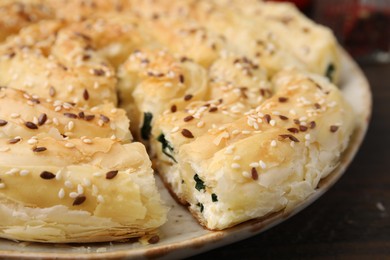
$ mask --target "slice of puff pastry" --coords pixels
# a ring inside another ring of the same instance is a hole
[[[54,16],[50,7],[43,4],[42,0],[2,0],[0,3],[0,42],[4,40],[9,36],[18,33],[20,29],[26,26],[44,19],[49,19],[54,17]]]
[[[73,139],[66,141],[59,141],[50,137],[38,138],[36,143],[33,147],[24,140],[11,145],[4,139],[0,139],[0,237],[17,240],[55,243],[60,242],[90,242],[109,241],[142,236],[152,232],[166,221],[167,208],[163,206],[155,184],[150,161],[143,145],[139,143],[134,143],[122,145],[118,142],[108,139],[94,138],[87,144],[79,139]]]
[[[11,142],[17,142],[21,139],[33,139],[39,134],[44,133],[48,133],[58,139],[80,138],[87,139],[93,137],[101,137],[110,138],[124,142],[128,142],[133,139],[129,130],[129,120],[126,115],[124,110],[115,107],[110,103],[86,109],[78,107],[72,104],[58,100],[53,101],[44,99],[34,95],[30,95],[24,91],[8,88],[0,88],[0,138],[8,138]],[[29,141],[34,144],[34,140]]]
[[[218,0],[214,1],[202,0],[198,1],[186,0],[178,1],[162,0],[160,1],[137,1],[137,10],[147,18],[159,17],[156,33],[158,38],[180,55],[184,53],[190,58],[194,59],[207,67],[218,55],[223,56],[231,52],[240,54],[254,60],[258,64],[266,69],[270,76],[282,69],[288,67],[294,67],[311,72],[329,76],[334,82],[338,82],[340,67],[337,49],[337,41],[330,30],[313,22],[300,13],[293,4],[265,2],[256,0],[247,0],[244,5],[241,0]],[[198,45],[203,53],[198,52]]]
[[[218,230],[233,226],[241,222],[294,206],[314,192],[320,180],[326,176],[336,167],[341,154],[346,147],[354,126],[352,110],[344,100],[339,90],[326,79],[320,76],[293,71],[284,71],[275,76],[273,81],[276,94],[258,107],[245,113],[240,119],[217,128],[211,128],[201,131],[200,135],[192,123],[182,123],[178,128],[173,122],[169,128],[169,121],[165,121],[163,116],[155,126],[160,129],[164,139],[155,150],[161,153],[168,152],[177,162],[166,163],[164,170],[169,171],[161,175],[181,201],[190,204],[189,208],[204,226],[213,230]],[[215,116],[208,110],[200,117],[205,121]]]
[[[43,21],[25,28],[16,36],[8,38],[0,47],[0,85],[24,90],[44,98],[51,98],[90,107],[110,102],[116,104],[117,100],[115,87],[117,82],[114,69],[105,58],[98,54],[91,48],[89,40],[83,34],[69,33],[61,30],[66,24],[60,21]]]
[[[118,87],[122,107],[127,111],[132,123],[131,127],[133,134],[142,140],[149,140],[150,133],[155,120],[165,111],[171,109],[175,110],[183,108],[191,102],[204,99],[208,91],[207,87],[208,83],[207,73],[205,69],[192,61],[178,59],[166,51],[136,50],[128,59],[119,70],[118,74],[120,79]]]

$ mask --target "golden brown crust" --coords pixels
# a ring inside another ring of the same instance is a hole
[[[4,41],[8,36],[18,33],[20,29],[26,26],[37,22],[44,19],[49,19],[54,17],[54,14],[52,13],[50,8],[42,3],[42,1],[38,0],[21,0],[17,1],[7,0],[3,0],[0,4],[0,42]]]
[[[353,115],[348,115],[349,108],[333,85],[318,75],[327,76],[337,83],[339,70],[337,44],[330,31],[308,20],[291,5],[249,0],[244,3],[238,0],[193,1],[147,0],[6,0],[0,4],[0,12],[8,12],[0,22],[0,86],[9,87],[0,90],[0,214],[5,221],[0,226],[0,236],[22,240],[56,242],[85,242],[136,236],[151,232],[165,221],[166,211],[159,201],[148,158],[141,144],[124,144],[131,139],[124,111],[116,108],[118,91],[121,104],[131,119],[131,128],[136,138],[150,145],[150,156],[157,156],[157,167],[167,188],[181,201],[190,204],[190,210],[203,226],[215,230],[222,229],[293,205],[312,193],[319,180],[328,173],[337,162],[338,155],[346,146],[353,127]],[[15,187],[23,185],[27,178],[32,184],[26,192],[17,193]],[[76,187],[62,187],[61,175],[76,183]],[[94,172],[105,170],[106,178],[94,179]],[[93,179],[81,185],[80,175]],[[73,233],[63,216],[76,226]],[[100,195],[92,189],[93,185],[103,188]],[[4,18],[12,17],[12,23],[4,24]],[[30,197],[31,189],[43,186]],[[81,223],[79,213],[89,220]],[[12,211],[17,211],[18,218],[12,219]],[[79,206],[82,212],[74,211],[73,206]],[[52,186],[41,184],[53,180]]]

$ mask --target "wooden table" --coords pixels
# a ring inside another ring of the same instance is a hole
[[[372,87],[374,105],[372,118],[369,130],[365,140],[358,154],[342,178],[337,182],[333,188],[312,205],[285,222],[263,233],[249,239],[196,256],[190,259],[303,259],[321,258],[326,259],[365,259],[390,259],[390,65],[361,65]]]

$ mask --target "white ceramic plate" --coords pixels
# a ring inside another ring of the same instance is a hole
[[[127,258],[138,259],[159,257],[163,258],[181,258],[193,255],[241,240],[260,233],[280,223],[312,203],[328,190],[341,176],[351,162],[362,142],[367,129],[371,113],[371,94],[369,86],[362,72],[354,62],[345,52],[341,50],[342,56],[341,88],[346,99],[350,102],[358,116],[358,127],[354,134],[348,149],[343,155],[340,165],[326,178],[322,180],[316,192],[295,208],[288,212],[284,211],[275,213],[260,219],[249,221],[227,230],[214,232],[203,229],[186,209],[178,204],[173,200],[159,181],[158,185],[164,199],[172,208],[168,217],[168,222],[161,229],[160,235],[161,239],[159,243],[152,245],[143,245],[139,242],[133,243],[127,242],[88,244],[57,244],[19,243],[0,239],[0,257],[15,258],[32,258],[83,259],[110,258],[108,259]]]

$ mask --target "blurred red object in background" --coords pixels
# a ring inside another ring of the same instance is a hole
[[[309,17],[318,22],[332,29],[339,41],[356,60],[361,61],[372,61],[386,63],[390,63],[390,0],[297,0],[272,0],[279,2],[293,2],[303,12]]]

